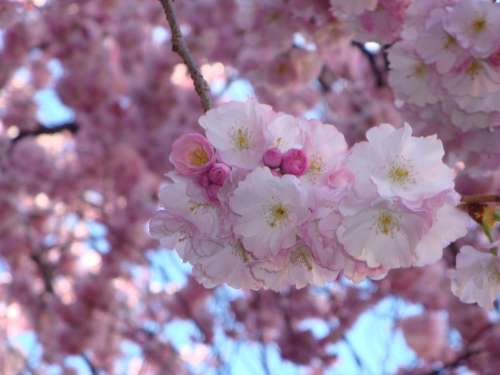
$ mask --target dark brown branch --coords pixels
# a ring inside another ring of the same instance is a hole
[[[56,295],[53,285],[52,278],[53,280],[52,273],[47,264],[43,260],[40,254],[35,253],[31,255],[31,258],[38,268],[40,273],[41,273],[44,284],[45,290],[48,293],[52,295]],[[81,353],[80,356],[87,366],[89,370],[92,375],[99,375],[99,371],[90,359],[85,353]]]
[[[179,55],[187,67],[194,84],[195,89],[200,99],[204,111],[208,111],[212,106],[211,102],[210,89],[206,81],[200,71],[184,41],[175,13],[173,6],[173,0],[158,0],[161,2],[163,9],[171,30],[172,50]]]
[[[352,41],[351,44],[359,49],[362,54],[366,57],[368,61],[376,82],[377,87],[383,87],[386,85],[384,73],[380,68],[377,62],[377,54],[372,53],[365,47],[364,43],[359,42],[355,41]],[[384,69],[386,68],[384,65]]]
[[[491,194],[493,195],[477,195],[463,196],[461,202],[461,203],[466,205],[470,204],[491,203],[500,203],[500,195],[495,195]]]
[[[26,130],[20,131],[18,135],[12,139],[12,142],[15,143],[26,137],[33,137],[46,134],[48,135],[52,134],[56,134],[64,131],[68,131],[74,134],[78,132],[79,128],[78,124],[74,122],[70,122],[66,123],[54,126],[47,126],[40,123],[37,128],[33,130]]]

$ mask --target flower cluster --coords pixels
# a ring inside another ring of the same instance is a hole
[[[465,131],[481,128],[500,126],[500,113],[498,107],[500,99],[500,34],[498,30],[500,26],[500,4],[485,0],[442,0],[438,1],[426,0],[412,3],[407,12],[401,40],[390,49],[389,56],[391,69],[390,82],[397,96],[404,101],[406,110],[410,113],[417,113],[427,118],[427,122],[434,121],[439,117],[445,117],[444,123],[451,123]]]
[[[399,37],[405,17],[405,12],[411,0],[353,0],[349,1],[341,0],[330,0],[331,10],[335,16],[345,21],[350,28],[354,31],[356,39],[366,41],[376,41],[383,44],[391,43]]]
[[[389,269],[430,264],[442,258],[442,248],[466,233],[467,216],[455,208],[459,196],[454,191],[454,174],[442,161],[444,152],[440,141],[434,136],[422,138],[412,136],[409,124],[398,130],[386,123],[367,131],[367,141],[358,143],[349,150],[343,136],[334,126],[275,112],[268,106],[249,101],[244,103],[231,102],[209,111],[198,120],[207,137],[194,133],[183,135],[173,145],[170,159],[176,170],[167,175],[170,180],[160,188],[160,201],[162,208],[150,222],[149,232],[167,247],[176,250],[183,260],[192,263],[194,275],[207,287],[225,283],[238,288],[281,290],[289,286],[318,285],[337,278],[341,274],[356,282],[366,277],[382,277]]]

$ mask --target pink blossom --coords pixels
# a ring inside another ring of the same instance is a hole
[[[238,215],[234,228],[234,232],[241,237],[244,246],[257,258],[262,258],[277,254],[280,250],[295,245],[297,227],[306,220],[308,215],[307,192],[301,188],[299,179],[292,175],[286,175],[282,177],[273,176],[268,168],[259,167],[249,174],[238,186],[230,200],[230,207]]]
[[[206,138],[199,134],[195,133],[189,133],[181,136],[173,143],[170,157],[170,161],[174,166],[179,174],[186,175],[196,175],[201,174],[209,169],[215,161],[215,152],[213,147]]]
[[[361,210],[355,214],[345,217],[337,231],[338,240],[344,247],[347,253],[356,259],[367,262],[367,266],[373,268],[382,266],[388,269],[392,268],[407,267],[414,265],[417,259],[416,250],[419,242],[430,227],[430,220],[424,215],[413,212],[404,207],[385,204],[380,204]]]
[[[442,143],[435,136],[423,137],[413,137],[411,128],[407,123],[403,128],[397,129],[386,123],[368,130],[367,135],[368,141],[359,143],[353,147],[346,161],[346,166],[355,174],[354,190],[359,197],[372,197],[376,194],[383,198],[390,199],[399,198],[409,206],[421,203],[423,199],[429,198],[443,191],[453,188],[453,171],[443,163],[442,159],[444,154]]]
[[[231,102],[209,111],[199,119],[200,125],[205,129],[207,137],[210,142],[217,150],[222,161],[229,165],[241,168],[252,169],[260,164],[263,155],[268,146],[265,136],[265,129],[274,117],[272,109],[268,106],[251,101],[244,102],[246,103]]]
[[[478,251],[472,246],[466,245],[461,248],[456,260],[456,270],[450,271],[451,285],[451,291],[465,303],[477,303],[482,307],[486,309],[491,309],[495,300],[500,292],[500,259],[497,252]]]
[[[500,22],[500,6],[487,0],[462,0],[452,7],[446,20],[445,28],[454,35],[463,48],[469,49],[478,57],[483,57],[489,55],[497,47],[500,40],[500,36],[498,33],[498,26]]]

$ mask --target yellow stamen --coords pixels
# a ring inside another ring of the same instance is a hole
[[[241,243],[242,242],[238,242],[237,244],[233,246],[233,254],[241,258],[243,262],[248,263],[251,259],[249,254],[246,250]]]
[[[201,147],[197,147],[190,152],[189,156],[189,160],[192,165],[197,166],[203,166],[209,161],[209,157],[206,151]]]
[[[232,136],[233,142],[235,148],[240,151],[249,149],[250,147],[250,138],[248,129],[242,128],[238,128],[233,132]]]
[[[471,62],[465,71],[469,76],[474,77],[480,73],[483,68],[483,67],[479,61],[477,60],[475,60]]]
[[[281,224],[288,219],[288,209],[283,205],[280,203],[276,203],[278,204],[273,205],[270,210],[269,213],[268,224],[273,228]]]
[[[443,46],[446,50],[447,49],[451,47],[456,45],[457,43],[456,39],[453,36],[448,34],[444,44]]]
[[[396,217],[392,214],[382,209],[379,213],[377,220],[377,230],[385,235],[393,235],[394,232],[398,232],[400,228],[399,223]]]
[[[487,24],[485,18],[483,17],[478,17],[472,22],[471,27],[474,32],[479,33],[483,31],[486,27]]]
[[[307,248],[303,246],[301,246],[292,251],[290,255],[290,262],[295,265],[304,265],[310,272],[313,269],[311,260],[309,252]]]
[[[421,62],[414,66],[414,76],[418,78],[421,78],[425,76],[427,72],[427,68],[425,64]]]
[[[319,157],[313,157],[309,165],[309,170],[307,170],[311,173],[316,174],[322,173],[321,172],[323,168],[323,162],[321,158]]]
[[[411,174],[409,169],[401,165],[394,165],[389,171],[388,176],[391,181],[395,184],[399,185],[403,185],[409,182],[411,178]]]

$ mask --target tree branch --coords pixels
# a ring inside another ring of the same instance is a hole
[[[377,87],[384,87],[386,84],[384,74],[377,63],[377,55],[372,53],[365,47],[364,43],[359,42],[355,41],[352,41],[351,44],[359,49],[363,55],[367,58],[371,69],[375,79]],[[382,46],[381,49],[382,51]]]
[[[15,143],[19,141],[24,138],[46,134],[50,135],[51,134],[55,134],[59,133],[63,131],[68,131],[74,134],[78,132],[80,126],[75,122],[70,122],[50,127],[42,124],[40,124],[35,130],[26,130],[20,131],[18,135],[12,139],[12,143]]]
[[[493,195],[477,195],[463,196],[461,202],[461,203],[466,205],[470,204],[489,203],[500,203],[500,195],[495,195],[491,194]]]
[[[187,67],[194,84],[195,89],[200,99],[204,112],[208,111],[212,106],[211,102],[210,89],[206,81],[200,71],[184,41],[182,35],[175,13],[173,6],[173,0],[158,0],[161,2],[163,9],[171,30],[172,50],[179,55]]]

